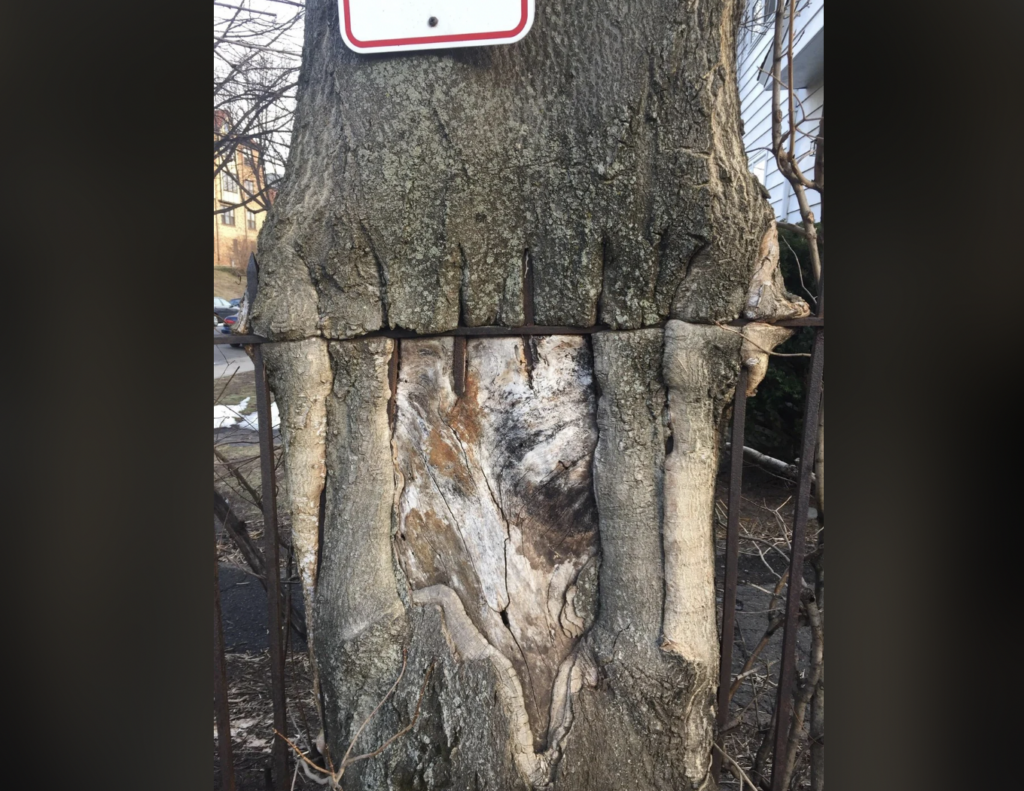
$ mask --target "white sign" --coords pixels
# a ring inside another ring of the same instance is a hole
[[[341,32],[346,45],[357,52],[366,54],[402,51],[507,44],[519,41],[530,31],[534,18],[534,0],[339,0]]]

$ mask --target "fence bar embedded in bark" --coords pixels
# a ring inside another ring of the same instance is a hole
[[[253,353],[257,406],[264,523],[265,527],[265,553],[268,606],[268,624],[271,673],[271,692],[275,730],[282,734],[287,733],[284,681],[284,663],[280,605],[280,567],[278,541],[273,435],[270,402],[270,394],[264,362],[262,346],[256,346]],[[279,737],[273,741],[273,762],[274,784],[276,791],[286,791],[288,787],[288,756],[286,743]]]
[[[823,376],[824,329],[820,328],[815,330],[805,403],[799,481],[795,500],[790,572],[788,586],[781,666],[776,707],[776,728],[772,767],[772,791],[784,791],[785,759],[789,734],[796,660],[798,617],[803,581],[803,568],[812,470],[814,462],[818,428],[818,417]]]
[[[773,754],[772,791],[781,791],[789,733],[796,662],[796,644],[809,499],[816,443],[823,370],[824,340],[823,279],[819,286],[818,315],[775,322],[778,327],[813,327],[815,332],[808,379],[792,541],[790,579],[796,581],[789,585],[776,710],[777,724]],[[274,342],[260,335],[215,335],[214,345],[227,343],[251,345],[255,371],[265,529],[271,682],[275,729],[286,734],[283,640],[281,625],[279,561],[274,460],[270,400],[261,344]],[[742,485],[743,454],[733,451],[731,460],[723,601],[720,678],[717,723],[720,730],[728,721],[735,628],[739,520]],[[350,339],[455,337],[456,391],[460,394],[464,386],[465,338],[568,335],[586,335],[612,331],[604,325],[584,327],[534,325],[531,294],[524,299],[525,326],[515,327],[493,326],[457,328],[439,333],[420,333],[399,329],[380,330]],[[226,682],[218,595],[215,601],[215,639],[216,643],[215,664],[215,685],[224,789],[235,789],[226,703]],[[744,447],[747,369],[742,365],[737,382],[732,429],[732,449]],[[284,740],[274,739],[273,768],[276,791],[287,789],[288,756]],[[398,348],[388,366],[392,397],[388,412],[393,421]],[[720,751],[714,751],[712,771],[717,782],[723,764]],[[738,319],[727,324],[740,327],[752,322]],[[526,279],[532,281],[532,270],[527,262]],[[721,733],[716,743],[723,746]]]
[[[739,518],[741,503],[743,468],[743,453],[735,451],[744,447],[746,396],[748,370],[745,365],[741,365],[737,381],[732,424],[732,445],[727,526],[721,645],[721,657],[717,720],[719,731],[727,724],[731,683],[732,653],[734,646],[739,532]],[[720,750],[713,755],[713,771],[716,782],[720,776],[722,759]],[[720,732],[716,741],[720,748],[724,746]]]
[[[606,326],[598,325],[585,327],[571,326],[548,326],[528,324],[519,327],[503,326],[457,327],[451,330],[434,333],[421,333],[400,329],[379,330],[350,338],[332,338],[331,341],[362,340],[379,337],[400,338],[467,337],[508,337],[530,335],[538,336],[555,335],[587,335],[615,331]],[[213,338],[214,345],[227,344],[259,344],[273,342],[269,339],[261,336],[249,334],[222,334]],[[824,327],[824,318],[812,316],[797,319],[783,320],[772,323],[776,326],[789,327]],[[736,320],[728,322],[728,326],[741,327],[754,322],[748,320]],[[652,329],[664,326],[658,323],[644,328]]]

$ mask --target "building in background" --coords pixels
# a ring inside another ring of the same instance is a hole
[[[738,77],[745,146],[751,171],[768,190],[777,219],[793,223],[801,223],[799,208],[790,184],[778,170],[775,160],[769,149],[771,144],[772,54],[776,0],[747,0],[747,7],[738,40]],[[809,178],[813,178],[814,140],[824,102],[823,66],[824,13],[822,0],[798,0],[794,39],[793,71],[795,117],[800,126],[795,151],[800,168]],[[781,73],[784,129],[788,127],[786,85],[790,84],[787,62],[784,58]],[[807,190],[807,199],[816,218],[820,219],[820,194],[814,190]]]
[[[255,253],[257,236],[266,216],[266,210],[273,201],[276,191],[267,184],[267,176],[258,146],[252,143],[233,141],[223,147],[224,151],[215,162],[214,191],[214,265],[245,269],[250,253]],[[230,117],[223,110],[214,110],[214,130],[215,152],[218,141],[225,141],[230,133]]]

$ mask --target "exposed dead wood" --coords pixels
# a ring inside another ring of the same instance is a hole
[[[469,340],[464,356],[453,339],[403,341],[397,397],[398,417],[394,440],[396,460],[405,484],[399,498],[399,526],[394,547],[413,590],[447,586],[456,594],[466,614],[465,629],[475,629],[517,676],[532,735],[526,748],[540,753],[547,749],[555,682],[562,665],[593,617],[594,603],[580,594],[575,582],[597,552],[596,517],[589,467],[596,438],[589,349],[583,337],[550,336],[525,341],[520,338]],[[443,606],[450,630],[457,617],[443,596],[431,600]],[[526,363],[525,342],[533,346],[535,361],[531,371]],[[465,385],[461,399],[453,387]]]

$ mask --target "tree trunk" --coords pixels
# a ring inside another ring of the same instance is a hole
[[[295,131],[287,181],[260,234],[260,285],[252,313],[253,330],[280,342],[266,358],[281,409],[288,481],[328,749],[336,770],[358,731],[409,663],[396,692],[359,733],[351,755],[372,752],[411,721],[428,667],[432,666],[415,727],[377,756],[345,766],[346,789],[713,789],[709,772],[717,673],[712,514],[721,420],[743,361],[740,331],[714,325],[748,312],[760,319],[807,314],[807,307],[782,289],[772,215],[747,168],[740,138],[734,40],[739,11],[733,2],[644,0],[628,8],[603,0],[584,5],[558,0],[542,5],[530,35],[516,45],[378,56],[355,55],[342,45],[335,0],[309,0]],[[360,338],[384,327],[428,333],[479,325],[521,326],[531,318],[539,325],[609,326],[602,334],[493,338]]]

